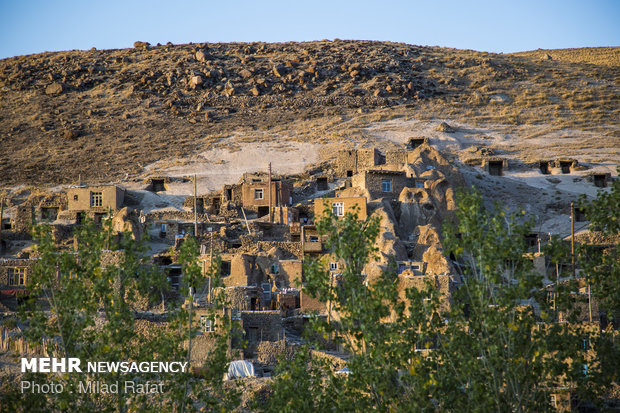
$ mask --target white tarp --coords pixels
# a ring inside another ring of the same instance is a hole
[[[254,377],[254,368],[253,363],[248,361],[242,360],[237,360],[231,362],[229,366],[228,371],[225,375],[224,380],[229,380],[237,378],[248,377]]]

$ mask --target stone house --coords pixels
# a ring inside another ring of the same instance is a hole
[[[343,150],[338,152],[335,167],[335,172],[338,177],[351,177],[360,172],[385,163],[385,160],[376,147],[371,149]]]
[[[26,287],[30,275],[37,260],[38,259],[25,259],[10,258],[6,259],[0,259],[0,310],[4,307],[9,310],[16,311],[19,300],[28,294]]]
[[[331,209],[335,216],[340,217],[344,217],[346,213],[357,213],[358,219],[365,220],[367,216],[367,205],[365,197],[337,197],[335,198],[317,198],[314,202],[314,206],[315,220],[320,218],[323,214],[326,207]]]
[[[259,343],[264,342],[274,342],[284,340],[284,328],[280,311],[241,311],[240,317],[241,324],[247,345],[244,351],[244,357],[249,358],[254,357]]]
[[[361,172],[353,176],[352,181],[352,186],[368,192],[370,197],[369,201],[380,198],[385,198],[397,200],[403,188],[414,185],[410,178],[407,178],[405,171],[383,170],[374,169]]]

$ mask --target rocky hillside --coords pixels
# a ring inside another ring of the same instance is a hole
[[[52,52],[0,60],[0,185],[69,183],[81,178],[93,182],[142,175],[146,166],[156,161],[188,158],[198,151],[240,143],[283,139],[321,143],[362,139],[367,129],[376,123],[394,119],[450,119],[480,125],[543,125],[552,129],[596,132],[601,151],[617,149],[620,136],[620,48],[573,49],[559,53],[544,51],[507,55],[383,42],[333,40],[303,43],[252,43],[165,45],[152,46],[137,41],[134,49]]]

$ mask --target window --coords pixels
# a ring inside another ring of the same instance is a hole
[[[318,236],[310,236],[309,238],[309,242],[319,242],[319,240]]]
[[[392,192],[392,183],[390,179],[383,179],[382,182],[382,192],[383,192],[387,193]]]
[[[102,192],[91,192],[91,201],[90,206],[93,207],[101,207],[102,205]]]
[[[420,271],[420,264],[412,264],[411,267],[412,270],[415,271]]]
[[[238,309],[231,309],[231,319],[234,320],[241,320],[241,311]]]
[[[274,274],[278,274],[279,272],[279,265],[276,263],[275,263],[271,265],[271,273]]]
[[[9,284],[14,286],[18,285],[22,286],[26,284],[26,268],[20,268],[17,267],[13,268],[8,268],[8,272]]]
[[[223,277],[230,276],[231,272],[231,261],[221,261],[221,265],[220,270],[221,270],[220,275]]]
[[[423,189],[424,187],[424,181],[421,181],[419,180],[415,182],[415,186],[416,188],[420,188]]]
[[[336,262],[330,262],[330,271],[337,271],[338,269],[338,263]]]
[[[262,200],[263,198],[263,189],[255,189],[254,192],[254,199],[257,200]]]
[[[78,195],[74,195],[73,199],[74,201],[78,201]]]
[[[205,315],[201,315],[200,317],[200,321],[201,331],[204,332],[211,332],[215,331],[214,326],[213,320],[210,319],[209,316]]]
[[[12,228],[12,224],[10,218],[7,218],[3,219],[1,224],[2,230],[11,230]]]
[[[551,395],[550,398],[550,403],[552,407],[557,408],[557,402],[556,397],[555,395]]]
[[[332,203],[332,210],[334,214],[335,215],[339,217],[345,216],[344,215],[344,203],[340,202],[334,202],[336,203]]]
[[[262,283],[261,285],[263,290],[264,298],[265,301],[270,301],[271,299],[271,284],[269,283]]]

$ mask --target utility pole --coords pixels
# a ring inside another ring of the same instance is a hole
[[[269,168],[268,183],[268,187],[269,207],[269,222],[271,223],[273,222],[272,201],[272,176],[271,162],[269,162]]]
[[[1,197],[0,200],[0,252],[2,252],[2,225],[3,217],[4,201],[4,197]]]
[[[197,184],[196,173],[194,176],[194,216],[195,220],[194,225],[194,234],[196,238],[198,238],[198,234],[197,215]]]
[[[570,210],[571,228],[571,258],[572,272],[573,278],[576,278],[575,256],[574,245],[574,206],[572,201],[570,205],[571,211]]]

